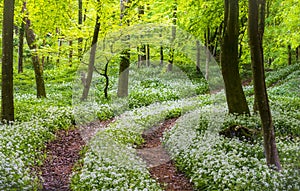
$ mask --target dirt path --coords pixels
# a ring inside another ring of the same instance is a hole
[[[182,172],[178,171],[170,157],[166,151],[163,147],[161,143],[161,139],[163,136],[163,132],[168,129],[172,127],[175,123],[177,119],[169,119],[158,125],[148,130],[143,133],[143,137],[146,142],[137,149],[138,155],[143,158],[146,162],[149,168],[149,170],[153,178],[157,179],[160,183],[165,189],[167,191],[192,191],[193,187],[192,185]]]
[[[72,130],[65,131],[65,130],[58,131],[56,134],[56,139],[47,144],[44,153],[48,155],[42,166],[37,169],[41,172],[41,176],[43,180],[43,191],[70,191],[70,177],[72,173],[72,169],[74,164],[79,160],[80,156],[80,152],[86,143],[98,130],[107,126],[112,120],[102,121],[103,122],[98,121],[92,122],[79,128]]]

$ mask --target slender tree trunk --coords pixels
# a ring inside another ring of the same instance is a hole
[[[95,61],[95,57],[97,46],[98,37],[100,29],[100,19],[99,12],[96,17],[96,21],[94,29],[94,31],[91,48],[89,60],[88,71],[87,77],[85,82],[84,87],[83,93],[81,99],[83,101],[87,99],[91,84],[93,76],[94,66]],[[98,3],[100,3],[100,0],[97,0]]]
[[[14,107],[13,84],[13,33],[14,11],[14,0],[4,0],[3,16],[2,39],[2,89],[1,100],[2,98],[1,106],[2,110],[1,111],[1,118],[3,122],[15,121],[14,120]]]
[[[23,73],[23,54],[24,42],[25,26],[25,18],[23,15],[22,20],[21,27],[20,26],[19,41],[18,58],[18,73]],[[26,6],[26,2],[23,2],[23,5],[21,13],[22,15],[24,14]]]
[[[175,40],[176,36],[176,32],[177,18],[177,1],[175,1],[175,3],[173,5],[173,18],[172,35],[171,44],[172,44],[170,48],[169,62],[167,70],[170,71],[172,71],[173,67],[174,57],[174,53],[175,51],[173,45],[174,47],[173,43]]]
[[[163,46],[160,46],[160,65],[163,66],[164,59],[164,55]]]
[[[121,59],[119,67],[119,72],[118,87],[117,96],[120,97],[126,97],[128,96],[129,72],[130,60],[130,56],[129,47],[123,50],[121,54]],[[120,14],[121,23],[124,19],[125,14],[126,15],[125,11],[128,7],[127,6],[128,3],[130,3],[130,0],[121,0],[120,6],[121,10],[121,16]],[[129,24],[129,20],[125,20],[125,22],[128,26]],[[127,38],[129,39],[130,37],[128,36]]]
[[[291,65],[292,63],[292,50],[291,45],[288,45],[288,65]]]
[[[146,48],[145,44],[143,44],[138,47],[139,49],[138,62],[139,66],[144,65],[147,59],[146,56]],[[141,20],[142,14],[143,16],[145,12],[144,9],[145,9],[143,4],[142,6],[141,4],[141,6],[139,6],[138,10],[139,14],[138,17],[139,15],[139,20]],[[141,38],[143,38],[142,35]]]
[[[70,51],[69,49],[69,60],[70,66],[72,66],[73,52],[73,46],[72,48],[73,44],[73,42],[71,39],[69,42]]]
[[[82,0],[78,0],[78,25],[79,30],[81,30],[81,26],[83,22],[83,5]],[[82,46],[83,38],[81,37],[79,38],[78,39],[78,56],[81,61],[82,55]]]
[[[208,80],[209,76],[209,63],[211,59],[210,46],[211,48],[210,41],[210,27],[208,27],[207,30],[204,35],[205,36],[206,48],[206,58],[205,73],[205,79]]]
[[[148,64],[146,64],[148,68],[150,65],[150,47],[148,43],[146,46],[146,62]]]
[[[31,28],[31,21],[26,17],[25,31],[27,43],[31,51],[32,51],[31,55],[35,73],[36,84],[37,92],[37,98],[46,97],[46,93],[44,81],[43,72],[43,67],[41,63],[40,62],[37,52],[38,47],[37,46],[35,43],[35,34],[33,30]]]
[[[296,49],[296,62],[300,61],[299,60],[299,47],[300,47],[299,45]]]
[[[201,72],[200,67],[201,52],[200,42],[198,39],[196,42],[197,54],[196,58],[197,56],[196,60],[197,58],[196,63],[196,69],[199,74]]]
[[[281,171],[281,166],[275,140],[275,135],[269,103],[265,82],[264,61],[263,49],[262,45],[264,29],[265,9],[265,0],[261,0],[260,2],[256,0],[249,0],[249,13],[248,20],[249,42],[251,54],[251,59],[253,76],[254,84],[255,95],[257,99],[257,103],[262,123],[263,134],[264,140],[264,148],[266,157],[266,161],[269,166],[273,165],[278,168],[276,169]]]
[[[160,42],[160,65],[163,66],[164,58],[164,54],[162,42]],[[159,35],[160,38],[162,38],[162,31]]]
[[[62,39],[58,39],[58,57],[56,61],[57,64],[61,63],[60,62],[61,51],[62,43]]]
[[[239,28],[238,24],[239,10],[238,0],[224,0],[225,6],[224,23],[225,25],[224,30],[224,34],[222,42],[221,56],[221,60],[222,72],[225,85],[225,88],[227,103],[229,109],[229,113],[244,114],[250,114],[248,106],[242,87],[239,71],[238,50],[238,44]]]
[[[145,64],[146,60],[146,46],[145,45],[141,45],[139,48],[139,53],[140,51],[139,58],[139,65],[141,66]]]

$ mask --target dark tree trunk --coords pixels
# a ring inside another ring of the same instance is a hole
[[[175,3],[173,5],[173,16],[172,20],[173,19],[172,23],[173,23],[172,29],[172,33],[171,44],[169,58],[169,63],[167,69],[167,71],[172,71],[173,67],[174,59],[174,53],[175,51],[173,46],[174,46],[173,42],[175,41],[176,35],[177,16],[177,1],[175,1]]]
[[[148,64],[146,64],[148,68],[150,65],[150,47],[147,43],[146,48],[146,63]]]
[[[162,42],[160,42],[160,65],[163,66],[164,58],[164,54]],[[162,38],[162,31],[159,35],[160,38]]]
[[[117,96],[120,97],[126,97],[128,96],[129,72],[130,60],[130,56],[129,47],[123,50],[120,57],[121,57],[121,60],[119,66],[119,72],[118,87]],[[130,3],[130,0],[121,0],[120,6],[121,10],[121,14],[120,16],[121,22],[124,22],[124,17],[126,14],[127,4]],[[125,22],[128,26],[129,24],[129,20],[125,20]],[[128,36],[127,38],[129,39],[130,37]]]
[[[225,5],[224,24],[225,24],[223,40],[222,39],[221,60],[222,72],[224,80],[227,103],[229,109],[229,113],[244,114],[250,114],[247,102],[242,88],[241,79],[239,74],[238,47],[239,26],[238,25],[239,9],[238,0],[225,0]]]
[[[72,45],[73,47],[73,42],[71,39],[69,42],[70,51],[69,52],[69,61],[71,67],[72,65],[73,53],[73,49]]]
[[[2,110],[1,111],[1,118],[3,122],[15,121],[14,120],[14,107],[13,84],[13,33],[14,11],[14,0],[4,0],[3,16],[2,39],[2,89],[1,100],[2,98],[1,106]]]
[[[266,157],[266,161],[269,166],[273,165],[278,168],[276,169],[281,171],[281,166],[275,140],[275,135],[273,123],[270,109],[269,104],[265,81],[264,62],[263,48],[262,46],[264,29],[265,7],[265,0],[258,1],[256,0],[249,0],[249,13],[248,20],[249,42],[251,54],[251,58],[254,86],[255,96],[257,100],[257,103],[262,123],[263,134],[264,140],[264,149]]]
[[[25,18],[23,15],[22,20],[22,22],[20,28],[19,39],[18,56],[18,73],[23,73],[23,54],[24,42],[25,26]],[[23,6],[22,9],[21,14],[24,14],[26,6],[26,2],[23,2]]]
[[[79,30],[81,30],[81,26],[83,22],[83,5],[82,0],[78,0],[78,25]],[[83,38],[81,37],[79,38],[78,39],[78,56],[80,60],[82,57],[82,46]]]
[[[37,52],[38,47],[37,46],[35,43],[35,34],[33,30],[31,28],[31,21],[26,17],[25,31],[27,43],[29,47],[32,52],[31,55],[35,73],[36,84],[37,92],[37,98],[46,97],[46,93],[44,81],[43,72],[43,67],[39,59]]]
[[[210,50],[211,45],[209,44],[211,44],[210,37],[210,27],[208,27],[207,30],[204,35],[206,44],[206,58],[205,73],[205,79],[208,80],[209,76],[209,63],[211,59],[211,55]]]
[[[100,19],[99,12],[96,17],[96,22],[95,24],[94,31],[91,48],[90,55],[89,59],[88,72],[85,84],[84,83],[84,88],[83,93],[81,99],[82,101],[87,99],[91,84],[93,76],[94,66],[95,61],[95,57],[97,46],[98,37],[100,29]],[[97,2],[99,3],[100,1],[98,0]]]
[[[160,46],[160,64],[162,67],[164,60],[164,55],[163,46]]]
[[[296,62],[300,61],[299,60],[299,47],[300,47],[299,45],[296,49]]]
[[[104,73],[102,74],[105,78],[106,82],[105,83],[104,94],[106,99],[108,99],[108,93],[109,83],[108,68],[109,62],[108,60],[105,66]]]
[[[145,64],[146,60],[146,46],[145,45],[141,45],[139,48],[139,51],[140,53],[138,57],[139,57],[139,66],[141,66]]]
[[[138,47],[139,49],[138,62],[139,66],[144,65],[147,59],[146,56],[146,48],[145,44],[143,44]],[[144,5],[140,5],[142,6],[139,6],[138,10],[139,14],[138,17],[139,15],[139,20],[141,20],[142,14],[143,16],[145,12],[144,9]]]
[[[291,65],[292,63],[292,50],[291,45],[288,45],[288,65]]]
[[[196,60],[197,58],[196,63],[196,69],[199,74],[201,72],[200,67],[201,52],[200,42],[198,39],[196,42],[197,53],[196,58],[197,56]]]
[[[62,43],[62,39],[58,39],[58,57],[56,61],[57,64],[61,63],[60,62],[61,51]]]

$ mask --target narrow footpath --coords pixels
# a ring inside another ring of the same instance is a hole
[[[95,121],[75,129],[69,130],[61,130],[56,133],[56,139],[48,143],[44,152],[47,156],[47,157],[42,166],[40,166],[37,170],[41,172],[41,174],[43,185],[42,191],[70,191],[70,178],[72,173],[72,169],[74,165],[80,158],[80,152],[87,142],[99,129],[104,128],[113,120],[108,120],[106,121]]]
[[[177,170],[174,163],[171,159],[169,155],[163,147],[161,141],[164,131],[171,128],[176,122],[177,118],[173,118],[175,119],[170,119],[165,121],[154,127],[148,130],[144,131],[143,137],[146,142],[137,149],[138,155],[146,162],[152,177],[158,180],[162,187],[167,191],[193,191],[193,186],[183,173]]]

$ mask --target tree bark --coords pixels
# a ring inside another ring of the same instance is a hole
[[[23,73],[23,58],[24,42],[25,26],[25,18],[26,17],[22,16],[22,20],[20,28],[19,37],[18,55],[18,73]],[[25,11],[26,6],[26,2],[23,2],[23,5],[21,13],[23,15]]]
[[[198,39],[196,42],[197,53],[196,58],[197,56],[196,60],[197,58],[196,63],[196,69],[199,74],[201,72],[200,67],[200,62],[201,56],[200,58],[201,55],[200,42]]]
[[[95,59],[95,57],[97,46],[98,37],[100,29],[100,18],[99,13],[97,13],[95,27],[94,26],[94,31],[91,48],[90,55],[89,59],[88,72],[85,84],[84,83],[84,88],[83,93],[81,99],[83,101],[87,99],[91,84],[93,75]],[[98,3],[100,3],[100,0],[97,0]]]
[[[138,52],[139,52],[138,58],[138,62],[139,66],[141,66],[145,64],[147,58],[146,57],[146,48],[145,44],[143,44],[138,47],[139,48]],[[144,15],[145,11],[144,12],[144,8],[145,10],[144,5],[142,5],[138,7],[139,16],[139,20],[141,20],[142,15]],[[141,38],[143,38],[142,35]]]
[[[70,51],[69,49],[69,60],[70,66],[72,66],[73,52],[73,46],[72,48],[73,44],[73,42],[71,39],[69,42]]]
[[[81,26],[83,22],[83,5],[82,0],[78,0],[78,26],[79,30],[81,30]],[[78,39],[78,56],[81,61],[82,55],[82,45],[83,39],[84,38],[80,37]]]
[[[117,96],[120,97],[126,97],[128,96],[129,72],[130,60],[130,56],[129,47],[123,50],[120,57],[121,57],[121,60],[119,66],[119,72],[118,87]],[[130,0],[121,0],[120,4],[121,12],[121,16],[120,14],[121,23],[124,19],[125,14],[126,15],[127,4],[130,3]],[[125,22],[128,26],[129,24],[129,20],[125,20]],[[129,39],[130,37],[128,36],[127,38]]]
[[[288,45],[288,65],[291,65],[292,63],[292,50],[291,45]]]
[[[163,66],[164,58],[164,54],[162,42],[160,42],[160,65]],[[162,38],[162,31],[159,35],[160,38]]]
[[[31,22],[29,18],[27,16],[26,18],[25,31],[27,43],[29,47],[32,52],[31,55],[35,73],[36,84],[37,92],[37,97],[39,98],[46,97],[46,93],[44,81],[43,72],[43,67],[41,63],[37,54],[37,46],[35,43],[35,34],[33,30],[32,28],[31,30]]]
[[[296,49],[296,62],[300,61],[299,60],[299,45]]]
[[[3,16],[2,39],[2,89],[1,100],[2,98],[1,107],[2,108],[1,117],[2,121],[5,122],[14,121],[14,107],[13,84],[13,33],[14,11],[14,0],[4,0]]]
[[[175,41],[176,35],[177,16],[177,1],[175,1],[173,5],[173,16],[172,20],[173,19],[172,23],[173,23],[172,29],[172,33],[171,44],[169,58],[169,65],[168,63],[167,71],[172,71],[173,67],[174,59],[174,54],[175,50],[173,43]]]
[[[224,3],[225,3],[224,26],[224,35],[222,40],[221,55],[221,61],[222,71],[225,87],[227,103],[229,109],[229,113],[242,114],[250,114],[248,106],[242,87],[241,80],[239,72],[238,49],[238,44],[239,28],[238,24],[239,10],[238,0],[225,0]]]
[[[146,64],[148,68],[150,65],[150,47],[148,43],[146,46],[146,62],[148,64]]]
[[[256,96],[258,108],[260,116],[262,123],[263,134],[264,140],[264,149],[266,157],[266,161],[268,166],[275,166],[277,170],[281,170],[281,166],[275,140],[275,135],[269,103],[266,87],[265,81],[264,60],[263,48],[262,46],[264,29],[265,7],[265,0],[249,0],[248,31],[250,41],[249,42],[251,54],[251,59],[253,76],[255,96]]]

